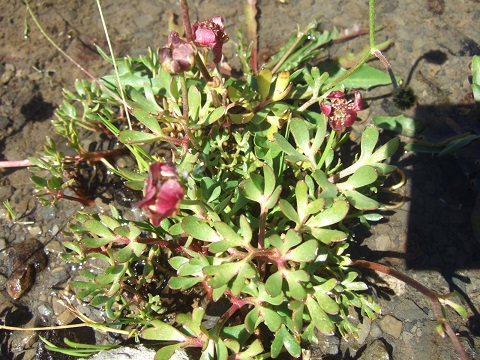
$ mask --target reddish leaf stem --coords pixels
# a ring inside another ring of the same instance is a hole
[[[365,268],[383,273],[395,277],[425,295],[432,303],[432,308],[438,320],[441,321],[443,330],[445,331],[450,338],[454,346],[457,353],[462,360],[469,360],[470,358],[466,352],[452,328],[444,317],[441,304],[437,293],[431,290],[412,278],[403,273],[384,265],[364,260],[353,260],[351,266]]]

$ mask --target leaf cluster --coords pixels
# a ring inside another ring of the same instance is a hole
[[[258,356],[275,358],[283,351],[300,357],[302,343],[316,343],[319,333],[347,335],[357,330],[347,316],[356,307],[363,315],[374,318],[379,310],[356,272],[349,268],[348,246],[353,234],[350,229],[359,218],[364,224],[381,218],[375,211],[383,208],[374,196],[383,179],[396,168],[385,163],[399,146],[396,138],[378,147],[379,131],[374,127],[367,127],[362,135],[359,154],[346,165],[340,161],[348,138],[328,130],[328,122],[324,115],[301,107],[306,102],[321,101],[328,94],[327,85],[343,73],[330,74],[308,64],[337,33],[319,33],[313,24],[306,34],[298,34],[257,75],[247,68],[243,78],[224,77],[219,86],[213,86],[200,79],[196,70],[175,77],[162,69],[153,50],[145,57],[108,60],[117,62],[120,84],[113,74],[100,79],[103,86],[78,80],[75,85],[76,93],[65,91],[66,101],[57,112],[56,130],[78,154],[74,161],[94,162],[98,157],[131,188],[141,190],[150,163],[163,160],[156,152],[160,145],[168,145],[186,194],[177,215],[154,227],[147,222],[124,219],[121,212],[112,207],[112,214],[80,213],[70,225],[68,234],[73,240],[65,243],[67,251],[62,257],[67,261],[89,264],[94,260],[102,265],[95,270],[86,267],[74,283],[79,298],[103,309],[112,321],[126,318],[136,323],[141,338],[168,342],[157,354],[158,359],[168,358],[178,348],[196,347],[202,348],[202,359],[226,359],[233,354],[240,359]],[[73,181],[64,177],[66,166],[76,167],[49,139],[44,152],[33,161],[37,168],[50,171],[51,178],[32,177],[34,183],[48,195],[75,187]],[[193,291],[210,303],[226,300],[229,309],[210,326],[205,325],[206,310],[192,303],[193,311],[177,311],[173,321],[163,321],[169,310],[164,294],[185,294]],[[134,168],[119,168],[109,163],[102,155],[85,150],[82,136],[102,131],[127,150],[136,161]],[[385,80],[365,67],[363,85],[369,87],[383,84]],[[130,119],[121,111],[123,91]],[[260,328],[267,334],[257,337]]]

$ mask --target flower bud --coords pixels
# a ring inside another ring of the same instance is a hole
[[[222,50],[223,44],[229,40],[228,35],[224,31],[224,27],[221,16],[217,16],[207,20],[200,21],[195,22],[192,26],[192,30],[195,44],[199,46],[204,46],[209,48],[213,50],[214,56],[214,63],[219,63],[222,57]]]
[[[135,205],[142,209],[146,215],[151,221],[154,226],[158,226],[162,220],[168,217],[173,216],[177,213],[180,203],[184,196],[184,190],[178,181],[178,175],[173,163],[153,163],[150,167],[146,185],[144,198]]]
[[[180,38],[177,32],[172,30],[169,34],[168,39],[167,46],[159,50],[159,58],[163,68],[171,74],[177,74],[181,72],[187,71],[192,69],[195,63],[195,58],[196,50],[194,46]]]

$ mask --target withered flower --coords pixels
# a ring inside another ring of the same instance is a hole
[[[338,131],[342,130],[344,127],[348,127],[352,125],[357,117],[357,111],[362,110],[363,106],[361,93],[353,88],[354,94],[354,101],[345,99],[345,93],[337,90],[332,92],[327,96],[328,102],[324,101],[320,104],[321,111],[327,116],[329,123],[333,130]]]
[[[195,44],[211,48],[214,54],[214,62],[219,63],[222,57],[222,50],[223,44],[229,40],[228,35],[224,31],[225,27],[220,16],[217,16],[210,19],[196,22],[192,25],[192,30]]]
[[[184,196],[184,190],[178,181],[178,175],[175,167],[173,163],[155,163],[150,166],[147,182],[145,188],[145,194],[143,199],[135,205],[143,210],[146,215],[151,221],[154,226],[158,226],[161,221],[166,218],[175,215],[179,208],[180,203]]]
[[[187,71],[192,69],[195,63],[195,58],[196,50],[193,45],[183,40],[178,34],[178,33],[172,30],[168,36],[167,46],[163,48],[159,51],[159,58],[163,68],[172,74],[177,74],[181,72]]]

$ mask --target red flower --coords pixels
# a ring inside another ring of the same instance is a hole
[[[176,74],[190,70],[194,67],[196,50],[194,46],[180,38],[177,32],[172,30],[169,34],[168,39],[167,46],[163,48],[159,51],[159,57],[163,68],[172,74]]]
[[[321,111],[326,115],[333,130],[338,131],[342,130],[344,127],[348,127],[352,125],[357,117],[357,112],[363,108],[362,98],[361,93],[354,89],[354,100],[347,100],[344,93],[341,91],[333,91],[326,97],[329,101],[327,104],[324,100],[320,105]]]
[[[173,163],[155,163],[150,166],[147,182],[145,189],[145,197],[135,205],[140,207],[149,218],[154,226],[158,226],[161,221],[166,218],[174,215],[178,211],[179,205],[184,196],[184,190],[177,180],[178,176],[175,167]]]
[[[222,57],[222,50],[223,44],[229,40],[228,35],[224,31],[224,27],[221,16],[217,16],[208,20],[204,20],[200,22],[195,22],[192,26],[192,30],[195,44],[211,48],[215,56],[214,61],[215,63],[219,63]]]

